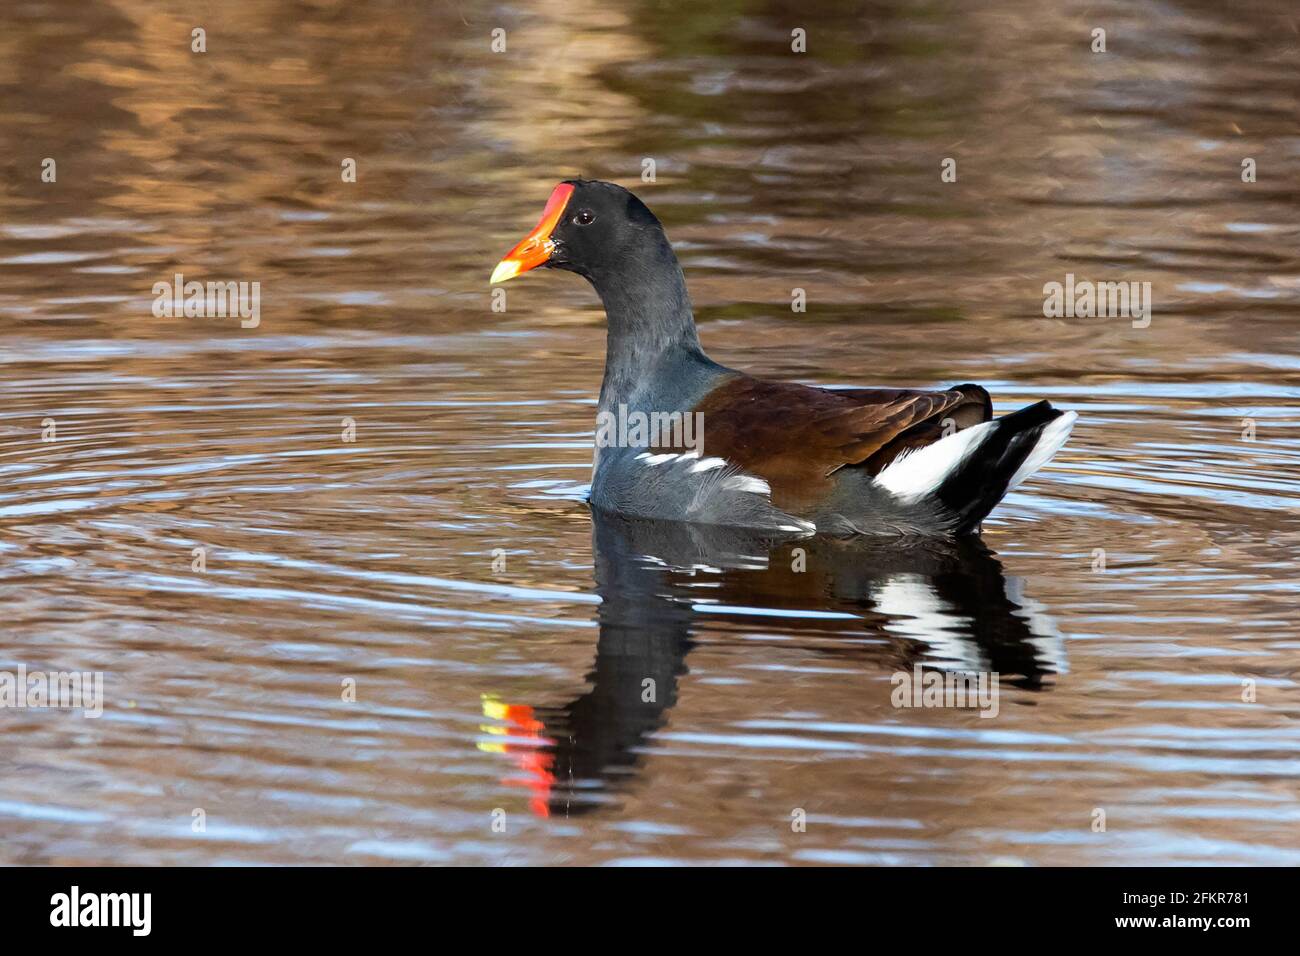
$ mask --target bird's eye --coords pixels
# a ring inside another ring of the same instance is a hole
[[[591,210],[583,209],[576,214],[573,221],[576,225],[583,226],[592,224],[595,220],[595,216]]]

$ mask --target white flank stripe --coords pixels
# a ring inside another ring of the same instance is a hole
[[[723,489],[761,494],[770,494],[770,487],[767,481],[753,476],[743,475],[737,475],[725,479],[722,484]]]
[[[709,457],[701,460],[692,465],[688,471],[692,474],[715,469],[726,465],[725,459],[716,457]]]
[[[673,453],[666,453],[654,455],[647,453],[643,453],[636,456],[637,460],[642,460],[647,466],[654,466],[678,458],[678,455]]]
[[[996,420],[979,424],[957,432],[932,444],[897,457],[874,478],[875,483],[906,500],[912,500],[934,491],[989,434],[996,424]]]
[[[1070,410],[1054,420],[1044,428],[1033,450],[1018,469],[1009,482],[1008,490],[1013,489],[1050,460],[1066,441],[1077,418],[1077,413]]]

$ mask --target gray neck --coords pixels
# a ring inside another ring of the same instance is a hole
[[[712,365],[701,349],[682,270],[665,237],[661,234],[647,236],[647,246],[635,259],[624,259],[622,269],[607,274],[589,276],[606,310],[608,330],[605,373],[600,396],[600,408],[607,411],[621,403],[634,404],[638,391],[652,372],[659,381],[669,384],[675,373],[702,365]]]

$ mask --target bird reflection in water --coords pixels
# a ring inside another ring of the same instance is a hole
[[[816,638],[815,653],[852,661],[879,673],[924,667],[945,671],[997,673],[1001,683],[1036,692],[1050,686],[1050,678],[1067,670],[1063,642],[1054,625],[977,536],[954,539],[771,538],[738,529],[635,520],[593,513],[593,541],[600,630],[589,689],[560,706],[531,706],[484,695],[483,712],[492,722],[479,749],[508,755],[517,770],[503,782],[528,788],[530,809],[538,816],[577,815],[611,802],[634,775],[648,737],[664,724],[677,698],[694,631],[726,610],[777,616],[784,634]],[[879,640],[826,643],[828,621],[852,626]]]

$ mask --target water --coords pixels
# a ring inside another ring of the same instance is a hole
[[[0,669],[103,671],[105,715],[28,709],[0,711],[0,860],[11,863],[1300,863],[1295,547],[1300,543],[1300,296],[1297,17],[1292,3],[828,4],[571,3],[566,5],[184,3],[7,3],[0,51],[0,594],[5,612]],[[718,360],[768,376],[821,384],[987,384],[1001,412],[1044,396],[1082,416],[1064,453],[995,511],[980,545],[806,543],[806,554],[729,533],[595,521],[582,503],[603,354],[601,316],[589,288],[569,274],[537,273],[507,285],[508,312],[492,312],[486,275],[535,219],[554,182],[577,173],[631,184],[664,219],[686,268],[706,347]],[[262,283],[262,320],[154,318],[151,288],[174,275]],[[1153,320],[1043,318],[1043,284],[1066,277],[1153,283]],[[892,675],[914,669],[1000,671],[999,711],[894,708]],[[788,53],[791,28],[808,30],[808,54]],[[1089,51],[1095,26],[1108,29],[1108,52]],[[190,52],[193,27],[207,30],[207,53]],[[40,182],[43,158],[57,160],[57,183]],[[791,312],[792,288],[806,289],[808,312]],[[656,160],[656,183],[639,184],[643,159]],[[1241,182],[1244,157],[1257,160],[1258,182]],[[343,158],[357,160],[357,182],[340,181]],[[957,182],[940,182],[945,157],[957,159]],[[507,29],[507,52],[489,50],[496,26]]]

